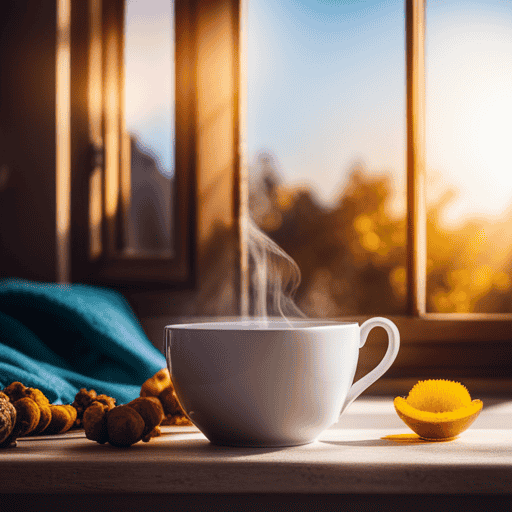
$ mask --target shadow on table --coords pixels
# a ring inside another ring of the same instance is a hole
[[[91,453],[91,443],[95,443],[98,450],[103,453],[107,452],[112,454],[117,453],[121,453],[128,450],[132,453],[141,450],[149,456],[156,454],[164,455],[168,454],[177,457],[182,454],[185,456],[198,456],[205,458],[229,457],[234,458],[244,456],[258,455],[292,449],[295,447],[264,447],[260,448],[252,447],[241,447],[214,445],[200,433],[195,432],[172,432],[164,433],[157,438],[151,440],[147,443],[139,442],[129,447],[123,448],[116,447],[107,443],[101,444],[90,441],[86,443],[69,447],[69,452],[80,453]],[[168,444],[165,440],[169,440]]]
[[[155,512],[162,511],[185,512],[235,512],[247,511],[254,512],[283,512],[288,511],[313,512],[430,512],[440,510],[455,512],[505,511],[510,509],[511,496],[471,495],[402,495],[384,494],[380,495],[330,494],[255,494],[242,492],[230,494],[121,494],[111,494],[100,496],[96,494],[82,495],[7,495],[2,498],[2,511],[34,510],[40,512],[57,512],[61,511],[86,512],[97,512],[119,510],[126,512],[146,511]]]

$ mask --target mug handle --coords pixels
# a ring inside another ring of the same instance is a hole
[[[388,337],[388,347],[384,356],[379,365],[352,385],[348,393],[340,414],[341,415],[352,402],[365,390],[385,373],[390,367],[396,358],[399,349],[400,341],[400,337],[398,329],[394,323],[386,318],[378,317],[374,317],[364,322],[360,328],[360,341],[359,348],[363,347],[370,331],[375,327],[382,327],[386,330]]]

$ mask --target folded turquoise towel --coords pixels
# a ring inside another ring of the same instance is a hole
[[[118,404],[125,403],[137,397],[142,383],[165,366],[165,358],[149,341],[133,312],[122,295],[109,289],[76,284],[64,285],[49,283],[38,283],[16,279],[0,280],[0,390],[14,381],[19,381],[29,387],[37,387],[45,393],[52,403],[71,403],[80,388],[94,389],[99,393],[105,393],[117,399]]]

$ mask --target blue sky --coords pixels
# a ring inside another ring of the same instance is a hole
[[[312,184],[320,199],[329,204],[342,193],[348,169],[354,161],[361,160],[374,175],[389,171],[394,179],[394,212],[403,212],[405,204],[405,16],[403,0],[344,1],[340,0],[249,0],[248,33],[248,144],[250,158],[263,148],[272,151],[279,162],[281,174],[287,183]],[[512,2],[501,0],[428,0],[426,12],[426,135],[428,196],[434,200],[449,188],[457,190],[458,196],[445,212],[445,223],[459,223],[469,216],[498,217],[512,202],[512,167],[509,150],[512,130]]]
[[[173,174],[174,160],[174,148],[170,142],[174,137],[174,36],[173,29],[174,21],[172,0],[126,0],[125,48],[125,76],[126,80],[125,103],[125,117],[128,131],[135,134],[142,145],[158,158],[160,170],[169,177]]]
[[[376,1],[332,2],[317,0],[257,0],[249,3],[248,28],[248,147],[250,160],[259,150],[268,149],[277,156],[284,179],[298,184],[313,182],[319,196],[324,202],[334,199],[342,186],[347,168],[356,159],[362,160],[375,170],[392,169],[399,172],[404,170],[404,94],[405,72],[403,1],[398,0]]]
[[[330,204],[342,193],[348,169],[355,160],[363,161],[371,173],[391,173],[395,189],[394,210],[402,213],[405,203],[405,0],[248,0],[248,108],[247,127],[249,162],[260,150],[271,151],[276,156],[281,174],[286,183],[313,187],[321,201]],[[497,215],[512,202],[512,167],[508,148],[512,135],[512,3],[506,0],[427,0],[426,76],[427,92],[427,161],[429,194],[434,198],[451,186],[460,193],[447,212],[446,222],[456,222],[468,215]],[[172,0],[129,0],[131,46],[127,47],[128,72],[132,73],[127,89],[127,126],[160,157],[162,168],[172,174],[172,103],[174,99],[172,68]]]

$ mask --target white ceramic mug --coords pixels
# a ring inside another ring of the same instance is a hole
[[[165,354],[174,387],[180,402],[190,419],[213,444],[234,446],[269,447],[301,445],[312,442],[327,428],[338,421],[340,415],[354,399],[385,373],[396,358],[399,347],[399,332],[394,323],[384,318],[373,318],[361,324],[312,320],[286,321],[259,321],[255,320],[172,325],[165,327]],[[359,350],[364,344],[370,330],[375,327],[384,327],[388,336],[388,348],[380,364],[363,378],[352,384],[357,365]]]

